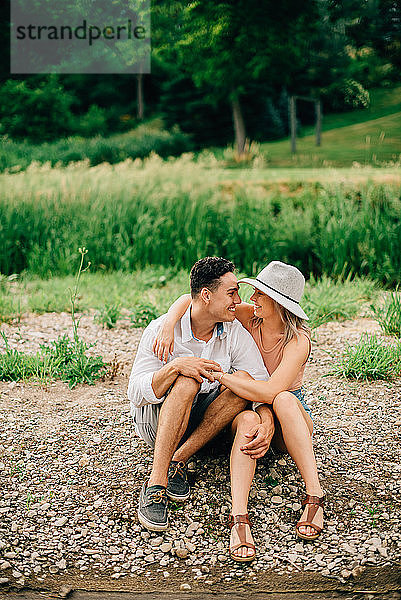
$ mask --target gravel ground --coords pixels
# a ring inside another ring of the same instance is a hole
[[[230,511],[228,457],[224,447],[214,448],[195,457],[190,466],[194,485],[191,500],[184,505],[172,505],[169,530],[164,534],[150,533],[140,527],[136,515],[138,492],[151,464],[151,451],[134,435],[126,393],[129,373],[141,333],[122,321],[111,331],[100,329],[89,315],[82,316],[79,334],[88,342],[98,342],[95,351],[111,362],[115,355],[121,370],[115,379],[71,390],[59,381],[46,386],[0,382],[0,479],[3,492],[0,501],[0,582],[4,587],[58,589],[61,595],[67,595],[70,589],[132,589],[215,590],[217,585],[236,590],[245,584],[264,586],[316,584],[381,587],[398,590],[401,553],[400,444],[401,408],[401,381],[365,383],[347,382],[325,375],[346,341],[356,342],[363,331],[378,331],[376,323],[367,319],[322,325],[315,333],[314,351],[306,371],[307,399],[313,411],[315,423],[314,443],[322,483],[328,497],[325,532],[316,543],[302,542],[295,537],[295,524],[299,515],[304,486],[290,457],[268,454],[259,464],[249,503],[258,556],[250,566],[238,565],[229,559],[227,519]],[[27,352],[36,351],[39,345],[72,329],[67,313],[24,317],[18,325],[2,325],[11,345]]]

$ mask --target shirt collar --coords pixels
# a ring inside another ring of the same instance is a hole
[[[191,324],[191,304],[186,311],[181,319],[181,332],[182,342],[188,342],[194,339],[196,339],[193,335]],[[218,337],[222,339],[227,335],[227,324],[223,322],[219,322],[215,326],[212,337]]]

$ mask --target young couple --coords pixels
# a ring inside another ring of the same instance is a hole
[[[187,460],[226,427],[230,426],[233,441],[230,462],[232,505],[230,555],[237,562],[253,561],[256,553],[247,511],[248,498],[257,459],[263,457],[271,444],[280,451],[288,452],[296,464],[305,483],[306,496],[303,501],[304,511],[296,527],[297,536],[307,540],[316,539],[322,530],[324,496],[320,485],[312,443],[313,424],[310,410],[303,398],[302,379],[311,348],[310,332],[303,322],[308,319],[299,304],[306,280],[297,268],[278,261],[271,262],[253,279],[236,280],[233,263],[223,258],[207,257],[194,264],[190,277],[190,295],[184,295],[175,302],[166,314],[151,323],[144,331],[131,373],[128,390],[136,433],[154,449],[152,471],[140,494],[138,516],[141,525],[153,531],[165,531],[168,526],[167,500],[184,501],[190,496],[186,467]],[[252,304],[242,303],[237,291],[241,282],[253,285]]]

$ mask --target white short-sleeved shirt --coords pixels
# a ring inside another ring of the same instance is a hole
[[[268,380],[268,374],[256,344],[249,332],[236,320],[234,322],[216,323],[211,339],[207,342],[195,338],[192,332],[191,323],[191,305],[174,328],[174,346],[173,353],[169,357],[168,362],[178,357],[197,357],[212,360],[220,364],[224,372],[242,370],[248,372],[255,380]],[[161,369],[164,364],[153,354],[152,347],[155,338],[166,317],[164,315],[150,323],[143,333],[129,380],[128,395],[131,405],[131,412],[134,417],[137,409],[148,404],[157,404],[162,402],[165,397],[157,398],[152,387],[153,374]],[[217,381],[212,383],[204,378],[199,393],[207,393],[219,385]]]

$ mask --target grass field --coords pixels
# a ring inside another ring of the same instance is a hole
[[[361,169],[355,169],[356,182],[348,169],[346,181],[330,170],[308,175],[297,172],[286,181],[284,171],[271,177],[268,170],[249,170],[237,172],[234,180],[229,173],[195,164],[189,156],[166,163],[155,157],[143,162],[127,162],[111,166],[107,164],[92,168],[77,164],[68,168],[31,168],[24,173],[0,175],[0,246],[0,272],[7,275],[24,271],[44,277],[72,274],[75,270],[74,260],[78,247],[87,246],[94,271],[136,271],[150,265],[174,269],[188,269],[200,257],[212,254],[230,257],[241,270],[254,273],[271,260],[278,259],[294,264],[307,274],[337,277],[352,274],[370,277],[388,285],[397,284],[401,274],[400,176],[394,171],[379,171],[381,177],[388,176],[392,182],[385,185],[369,180],[357,183]]]
[[[293,166],[350,166],[354,163],[378,165],[395,163],[399,165],[401,154],[401,86],[390,90],[377,89],[371,91],[371,104],[368,109],[336,114],[331,114],[323,117],[322,130],[322,144],[319,148],[315,144],[313,127],[301,128],[297,142],[297,152],[293,157],[290,152],[290,143],[288,139],[279,141],[261,144],[262,152],[266,154],[269,165],[286,167]]]

